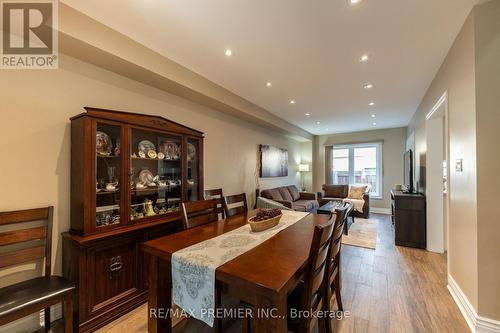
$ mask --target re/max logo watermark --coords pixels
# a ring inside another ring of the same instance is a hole
[[[0,0],[0,15],[2,28],[1,43],[1,55],[0,68],[5,69],[54,69],[58,67],[58,35],[57,31],[58,25],[58,0],[21,1],[17,0]]]

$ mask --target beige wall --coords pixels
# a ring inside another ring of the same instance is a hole
[[[497,137],[500,130],[500,103],[498,99],[500,82],[500,1],[490,1],[475,7],[468,18],[422,101],[418,110],[410,123],[408,133],[414,133],[417,156],[419,187],[425,190],[425,177],[420,176],[425,173],[425,116],[443,93],[448,92],[450,170],[449,191],[449,249],[448,253],[449,273],[461,289],[480,317],[500,321],[500,266],[497,261],[500,254],[500,228],[498,224],[498,189],[500,185],[500,179],[491,176],[497,174],[500,167],[500,155],[498,151]],[[456,159],[463,159],[463,172],[455,172],[454,163]]]
[[[320,191],[322,186],[325,182],[325,146],[336,144],[355,143],[382,141],[383,163],[383,197],[380,199],[370,199],[370,206],[376,208],[390,209],[390,191],[395,184],[401,184],[403,180],[403,155],[405,150],[406,132],[406,128],[395,128],[388,129],[339,134],[318,136],[314,146],[315,163],[314,172],[314,191]]]
[[[299,184],[299,175],[296,166],[299,162],[302,149],[300,143],[262,128],[158,90],[72,58],[61,55],[59,70],[18,70],[2,71],[0,77],[2,129],[0,133],[0,170],[4,189],[0,195],[0,211],[28,208],[51,205],[55,206],[54,246],[55,272],[60,274],[62,255],[60,233],[69,230],[70,188],[70,117],[83,111],[82,106],[92,106],[127,111],[159,115],[205,132],[205,188],[222,187],[227,195],[245,191],[253,204],[256,184],[257,146],[262,143],[289,149],[289,177],[261,180],[262,188],[288,184]],[[10,270],[7,275],[0,278],[0,284],[8,283],[16,277],[16,270]]]
[[[476,50],[476,115],[477,137],[477,166],[478,242],[478,296],[479,302],[478,311],[481,316],[500,320],[500,266],[499,262],[500,250],[500,227],[498,215],[498,203],[500,184],[500,179],[497,175],[500,168],[500,152],[498,146],[498,137],[500,130],[500,1],[492,1],[476,8],[475,14],[476,30],[475,36]]]
[[[478,304],[477,285],[477,244],[476,181],[476,142],[475,119],[475,90],[474,16],[470,14],[424,97],[408,128],[409,135],[415,134],[415,156],[417,188],[425,191],[425,165],[426,143],[425,117],[439,99],[443,93],[448,92],[449,124],[450,172],[449,189],[450,206],[449,211],[449,245],[448,249],[449,273],[458,284],[476,310]],[[463,172],[456,172],[453,166],[455,159],[463,159]]]

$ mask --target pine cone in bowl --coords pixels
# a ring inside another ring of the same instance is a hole
[[[275,208],[271,208],[273,209],[260,209],[255,216],[251,218],[252,221],[257,222],[267,220],[273,218],[282,214],[281,209]]]

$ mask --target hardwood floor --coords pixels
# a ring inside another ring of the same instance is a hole
[[[337,322],[337,332],[469,332],[468,326],[447,289],[447,267],[446,256],[417,249],[395,246],[392,226],[389,216],[372,214],[371,218],[377,218],[377,246],[376,251],[357,247],[344,246],[342,250],[343,286],[342,293],[344,309],[351,311],[351,316]]]
[[[372,214],[370,218],[378,220],[377,233],[377,250],[348,246],[343,246],[342,250],[343,286],[342,293],[344,309],[350,312],[350,316],[336,323],[336,332],[399,332],[470,332],[468,327],[447,289],[447,277],[446,256],[415,249],[395,246],[393,232],[389,216]],[[147,333],[147,309],[144,305],[99,330],[98,333]],[[195,320],[189,320],[176,328],[175,332],[211,332],[208,327]],[[240,331],[238,321],[227,330],[231,333]]]

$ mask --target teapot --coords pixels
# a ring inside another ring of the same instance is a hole
[[[147,199],[146,199],[143,204],[143,211],[144,209],[145,216],[155,216],[156,214],[153,208],[153,203],[151,200]]]

